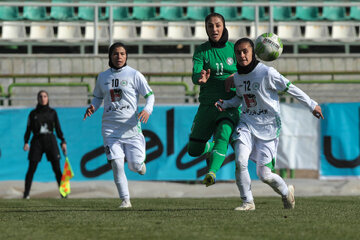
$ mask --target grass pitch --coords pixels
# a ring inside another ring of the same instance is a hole
[[[249,212],[241,212],[232,210],[240,204],[239,198],[167,199],[132,199],[133,208],[128,210],[119,210],[120,199],[32,199],[28,200],[16,199],[0,199],[0,239],[143,239],[268,239],[327,239],[359,239],[360,197],[322,197],[296,198],[296,208],[292,210],[283,210],[280,197],[257,197],[255,201],[257,210]]]

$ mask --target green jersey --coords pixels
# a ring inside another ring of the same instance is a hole
[[[225,47],[221,48],[212,48],[210,42],[205,42],[196,48],[195,52],[193,56],[193,64],[192,79],[193,83],[199,85],[198,81],[201,75],[200,74],[201,70],[205,70],[210,69],[210,77],[206,83],[201,85],[200,88],[199,102],[208,105],[212,105],[221,98],[225,100],[230,99],[235,96],[235,92],[226,92],[225,89],[224,80],[232,74],[237,71],[236,66],[236,59],[234,51],[234,44],[230,42],[226,43]]]

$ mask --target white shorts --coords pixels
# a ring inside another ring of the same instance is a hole
[[[258,165],[266,165],[276,158],[279,139],[277,138],[270,140],[264,140],[260,139],[253,135],[246,124],[240,123],[237,127],[232,136],[232,142],[239,141],[244,145],[250,150],[250,154],[249,159],[253,161]],[[241,150],[240,153],[241,155]]]
[[[126,158],[127,161],[134,163],[141,164],[145,161],[146,153],[146,144],[145,139],[142,133],[135,136],[130,138],[122,139],[108,137],[104,138],[104,146],[106,155],[108,160],[118,159],[122,159]]]

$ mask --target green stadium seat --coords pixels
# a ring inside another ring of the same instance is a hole
[[[295,19],[299,19],[307,21],[312,21],[321,20],[321,18],[319,15],[319,11],[318,7],[311,7],[301,6],[297,6],[296,9]]]
[[[144,7],[136,6],[134,7],[133,8],[133,13],[132,17],[135,19],[142,20],[152,20],[156,18],[156,8],[154,7]],[[134,0],[134,3],[148,3],[153,1],[139,0]]]
[[[94,7],[84,6],[80,6],[78,9],[78,18],[82,20],[91,21],[95,20],[94,19]],[[102,18],[101,17],[101,8],[99,8],[98,11],[98,19]],[[93,3],[95,2],[87,1],[81,1],[78,3]]]
[[[335,21],[340,21],[345,20],[347,19],[346,15],[346,11],[345,7],[331,6],[324,6],[323,9],[323,16],[322,14],[323,19],[325,19]]]
[[[127,7],[112,7],[113,11],[113,20],[116,21],[122,21],[131,19],[129,12],[129,8]],[[105,11],[105,17],[104,15],[103,19],[108,19],[109,17],[110,7],[107,7]],[[107,1],[107,3],[119,3],[119,1]]]
[[[173,21],[179,20],[183,20],[184,18],[184,12],[182,7],[170,6],[161,6],[160,9],[160,14],[159,18],[161,19]],[[169,3],[174,2],[172,3],[176,3],[179,1],[173,0],[165,0],[160,2],[165,3]]]
[[[286,21],[291,20],[293,19],[292,15],[292,11],[291,6],[274,6],[273,9],[273,19],[276,21]],[[269,0],[272,2],[284,2],[281,0]]]
[[[56,6],[52,6],[51,8],[50,17],[55,20],[60,20],[64,21],[69,20],[74,20],[75,18],[75,14],[74,7],[66,7]],[[72,1],[70,0],[52,0],[52,3],[72,3]]]
[[[251,21],[255,20],[255,7],[243,6],[242,9],[241,19],[251,20]],[[259,20],[265,20],[269,19],[265,16],[265,11],[264,7],[259,7]]]
[[[14,6],[1,6],[0,9],[0,20],[12,21],[13,20],[18,20],[22,19],[19,15],[19,11],[18,7]]]
[[[187,17],[188,19],[197,20],[205,20],[206,16],[210,14],[210,7],[196,6],[188,6],[187,9]],[[204,3],[201,1],[190,1],[193,3]]]
[[[255,20],[255,7],[249,6],[243,6],[241,9],[241,19],[250,20],[252,21]],[[259,7],[259,20],[261,21],[269,19],[267,18],[269,17],[265,16],[265,8],[263,7]],[[244,0],[244,2],[248,2],[251,3],[254,1]]]
[[[352,6],[350,9],[350,13],[349,18],[355,20],[360,20],[360,6]]]
[[[43,6],[24,6],[23,13],[23,17],[26,19],[35,21],[48,20],[49,18],[46,14],[46,8]]]
[[[230,21],[237,20],[239,19],[237,7],[218,6],[217,6],[215,6],[214,11],[215,12],[220,14],[224,17],[226,21]],[[216,1],[216,3],[225,3],[226,5],[226,1]],[[228,3],[230,3],[229,1]]]
[[[273,19],[276,21],[286,21],[291,20],[293,19],[291,7],[285,6],[274,6],[273,9]]]

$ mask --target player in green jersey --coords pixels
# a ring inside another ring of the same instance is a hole
[[[216,173],[220,168],[225,158],[230,137],[239,119],[239,110],[235,108],[222,112],[216,111],[215,102],[219,99],[230,99],[235,96],[235,92],[225,92],[224,80],[236,72],[236,58],[234,52],[234,44],[228,41],[228,34],[223,16],[217,13],[212,13],[205,18],[205,27],[209,40],[197,47],[193,56],[193,64],[192,79],[193,83],[200,86],[200,92],[199,99],[200,105],[193,122],[188,147],[188,151],[189,155],[194,157],[209,153],[208,172],[203,182],[207,187],[215,183]],[[213,135],[213,142],[208,141]]]

